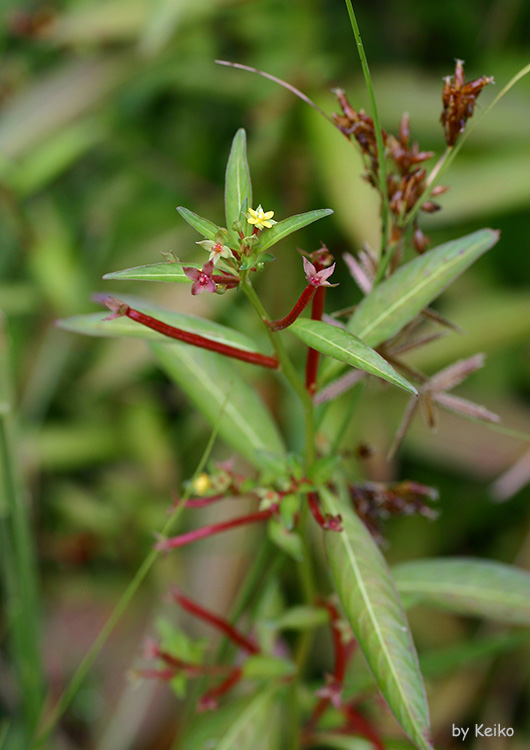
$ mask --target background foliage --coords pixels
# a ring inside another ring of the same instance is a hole
[[[123,283],[100,281],[106,271],[160,261],[160,252],[174,251],[182,260],[196,258],[195,234],[174,212],[179,204],[221,221],[223,172],[232,137],[239,126],[247,129],[256,198],[280,218],[318,206],[333,206],[334,216],[304,230],[296,239],[309,251],[324,241],[336,255],[357,250],[364,239],[377,243],[377,207],[359,176],[362,168],[351,147],[311,109],[268,81],[212,63],[217,57],[242,62],[284,78],[316,99],[327,112],[336,109],[330,89],[343,86],[357,107],[368,104],[342,1],[198,0],[111,0],[21,4],[14,0],[6,5],[0,85],[0,307],[7,317],[17,416],[16,452],[31,508],[43,595],[46,667],[58,691],[93,640],[117,596],[151,546],[153,531],[162,525],[173,489],[191,473],[208,439],[208,427],[153,364],[142,341],[90,340],[54,328],[56,318],[91,311],[90,292],[128,289]],[[528,334],[530,329],[528,201],[530,197],[529,82],[524,79],[481,125],[444,179],[452,188],[441,200],[444,210],[422,221],[434,245],[486,225],[502,229],[501,242],[443,297],[439,308],[466,330],[421,351],[416,362],[433,373],[456,357],[485,351],[488,366],[471,380],[473,397],[499,413],[508,427],[530,433]],[[370,480],[410,477],[440,488],[440,517],[434,524],[417,518],[389,522],[387,555],[392,562],[423,556],[470,553],[530,567],[528,488],[503,505],[492,501],[490,483],[528,449],[524,441],[444,415],[435,435],[417,418],[395,463],[383,460],[405,405],[405,396],[389,391],[365,400],[347,437],[353,452],[362,441],[378,448],[363,467]],[[412,134],[422,148],[442,152],[441,77],[452,73],[455,57],[465,58],[468,77],[493,74],[500,87],[529,60],[524,31],[530,21],[530,7],[519,1],[392,2],[356,3],[384,127],[396,131],[402,111],[410,112]],[[226,609],[253,548],[249,532],[161,561],[114,636],[68,715],[61,748],[169,748],[175,724],[175,703],[162,687],[145,683],[132,691],[123,673],[139,657],[141,637],[150,631],[168,583],[183,581],[216,609]],[[448,745],[447,723],[500,722],[517,728],[511,748],[524,747],[529,715],[528,642],[493,627],[420,608],[410,614],[417,647],[431,657],[428,685],[435,733]],[[251,329],[237,295],[191,299],[188,287],[145,284],[140,293],[166,306]],[[299,256],[287,242],[278,249],[274,271],[261,279],[263,296],[273,316],[281,316],[303,285]],[[286,395],[264,375],[257,384],[295,444],[298,438]],[[1,711],[8,716],[16,690],[5,659],[1,662]],[[346,307],[360,299],[342,261],[341,285],[335,292]],[[451,644],[487,637],[493,645],[466,659]],[[483,109],[496,91],[484,91],[477,110]],[[231,451],[219,442],[214,455],[227,458]],[[324,663],[328,643],[315,658]]]

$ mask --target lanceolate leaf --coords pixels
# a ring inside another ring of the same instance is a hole
[[[278,456],[278,463],[282,463],[281,457],[285,450],[278,430],[270,414],[256,392],[239,374],[230,361],[213,352],[176,342],[170,345],[152,344],[151,348],[159,364],[187,395],[194,405],[212,424],[216,424],[220,413],[224,409],[218,432],[223,439],[256,466],[262,467],[261,456],[268,453],[266,467],[270,468],[271,454]]]
[[[348,329],[371,346],[377,346],[394,335],[428,305],[453,281],[477,259],[498,241],[499,232],[491,229],[483,229],[474,233],[439,246],[414,259],[399,269],[389,278],[376,287],[361,303],[348,323]]]
[[[381,283],[367,296],[363,299],[348,324],[347,329],[371,346],[376,347],[393,336],[412,320],[439,295],[452,282],[477,259],[497,243],[500,232],[489,229],[483,229],[469,235],[441,245],[414,259],[400,268],[389,278]],[[326,368],[326,376],[330,377],[342,368],[334,363]]]
[[[242,204],[247,198],[248,206],[252,206],[252,189],[246,151],[246,134],[244,129],[239,129],[233,140],[226,171],[225,194],[225,204],[227,227],[230,233],[234,235],[232,227],[234,221],[239,220]]]
[[[147,265],[116,271],[103,275],[103,280],[131,280],[150,281],[178,283],[191,283],[191,281],[185,274],[183,270],[183,266],[200,269],[202,265],[195,263],[190,263],[164,262],[151,265]]]
[[[415,604],[419,602],[466,615],[489,618],[510,624],[530,626],[530,575],[527,571],[496,562],[468,558],[438,559],[434,558],[414,561],[397,566],[393,570],[399,591],[404,595],[411,595]]]
[[[184,220],[201,234],[208,239],[214,241],[216,240],[216,236],[220,229],[220,228],[212,222],[200,216],[184,207],[178,207],[177,210]]]
[[[268,726],[270,722],[274,689],[269,688],[254,692],[253,696],[231,701],[216,711],[208,715],[207,721],[203,716],[197,718],[183,738],[179,747],[183,750],[247,750],[270,750]]]
[[[260,248],[264,250],[269,248],[287,236],[316,221],[333,213],[332,209],[319,209],[292,216],[275,224],[272,228],[265,231],[262,236],[260,242]]]
[[[145,314],[188,332],[198,334],[228,345],[252,352],[258,351],[252,339],[241,333],[211,321],[186,314],[165,310],[153,304],[130,295],[120,295],[119,299]],[[109,313],[106,311],[97,313],[72,317],[58,321],[58,326],[66,330],[86,335],[106,337],[126,337],[137,338],[174,344],[173,340],[126,317],[121,317],[110,320],[105,320]]]
[[[417,396],[417,390],[406,380],[393,369],[391,365],[376,352],[357,337],[340,328],[321,321],[298,318],[290,327],[291,331],[312,348],[338,360],[377,376]]]
[[[324,538],[333,580],[345,614],[381,692],[405,732],[420,750],[432,750],[429,734],[429,717],[425,691],[414,646],[405,614],[391,574],[379,549],[365,526],[352,509],[324,488],[321,493],[326,511],[333,515],[342,514],[343,532],[326,532]]]

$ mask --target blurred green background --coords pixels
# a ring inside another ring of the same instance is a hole
[[[260,289],[273,316],[283,316],[304,284],[296,245],[313,251],[323,240],[337,257],[359,249],[363,240],[377,242],[377,204],[363,181],[356,151],[316,113],[285,90],[259,77],[213,64],[217,57],[254,66],[295,84],[330,112],[336,109],[332,88],[344,87],[356,108],[369,105],[342,0],[78,0],[45,3],[4,1],[0,82],[0,308],[6,316],[16,401],[18,459],[29,495],[43,593],[45,658],[53,694],[57,694],[93,640],[119,594],[149,549],[179,482],[191,475],[208,439],[209,427],[153,364],[142,341],[89,340],[55,329],[55,319],[96,309],[89,296],[95,291],[138,292],[168,307],[208,316],[251,332],[254,324],[237,295],[191,298],[188,287],[101,282],[104,272],[161,261],[160,252],[174,251],[181,259],[199,259],[195,233],[175,213],[179,204],[222,224],[224,169],[232,137],[239,126],[247,129],[255,200],[281,217],[313,208],[332,207],[336,213],[278,248],[276,263],[263,276]],[[458,358],[484,351],[488,366],[458,391],[500,413],[506,426],[530,434],[528,335],[530,331],[530,139],[530,79],[518,84],[480,125],[443,181],[452,187],[440,200],[444,210],[421,220],[434,245],[486,225],[502,229],[501,242],[445,294],[438,308],[465,329],[422,351],[414,361],[431,373]],[[383,460],[406,403],[401,394],[369,392],[347,439],[352,450],[362,441],[378,449],[363,471],[369,479],[411,478],[440,488],[440,519],[406,519],[389,522],[387,556],[393,561],[432,555],[478,555],[530,567],[528,488],[505,503],[493,502],[489,485],[527,451],[526,442],[453,417],[443,417],[435,435],[417,418],[397,461],[390,465]],[[413,138],[439,155],[444,147],[440,121],[442,76],[452,74],[456,57],[465,59],[468,78],[494,74],[498,86],[482,93],[474,120],[511,76],[529,61],[530,5],[519,0],[365,1],[355,3],[385,130],[396,132],[402,111],[409,111]],[[228,607],[250,553],[248,534],[162,561],[130,609],[73,705],[56,747],[110,749],[170,747],[176,703],[163,686],[144,684],[132,691],[123,673],[136,661],[168,583],[178,580],[215,610]],[[443,747],[450,747],[449,722],[498,721],[519,728],[509,750],[526,747],[530,730],[529,646],[519,643],[514,649],[460,664],[459,657],[428,680],[435,734]],[[420,609],[410,616],[420,650],[435,650],[504,630]],[[261,375],[256,383],[295,443],[288,394]],[[1,668],[0,712],[8,716],[17,694],[4,652]],[[360,297],[341,260],[335,308],[354,304]],[[214,455],[228,457],[229,449],[219,444]]]

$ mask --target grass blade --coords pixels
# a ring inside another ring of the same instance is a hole
[[[40,601],[36,563],[31,535],[27,498],[23,489],[16,458],[15,426],[13,422],[13,401],[10,382],[9,347],[6,321],[0,312],[0,513],[1,569],[6,600],[5,604],[13,657],[18,677],[27,729],[31,732],[35,728],[42,705],[45,684],[40,652]]]

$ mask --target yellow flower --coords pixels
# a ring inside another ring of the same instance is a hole
[[[272,219],[274,215],[274,211],[265,212],[260,204],[255,211],[249,207],[249,215],[247,219],[248,223],[255,226],[258,229],[270,228],[277,222]]]
[[[200,496],[204,495],[210,488],[211,482],[209,477],[206,473],[202,473],[193,481],[192,486],[195,492]]]

